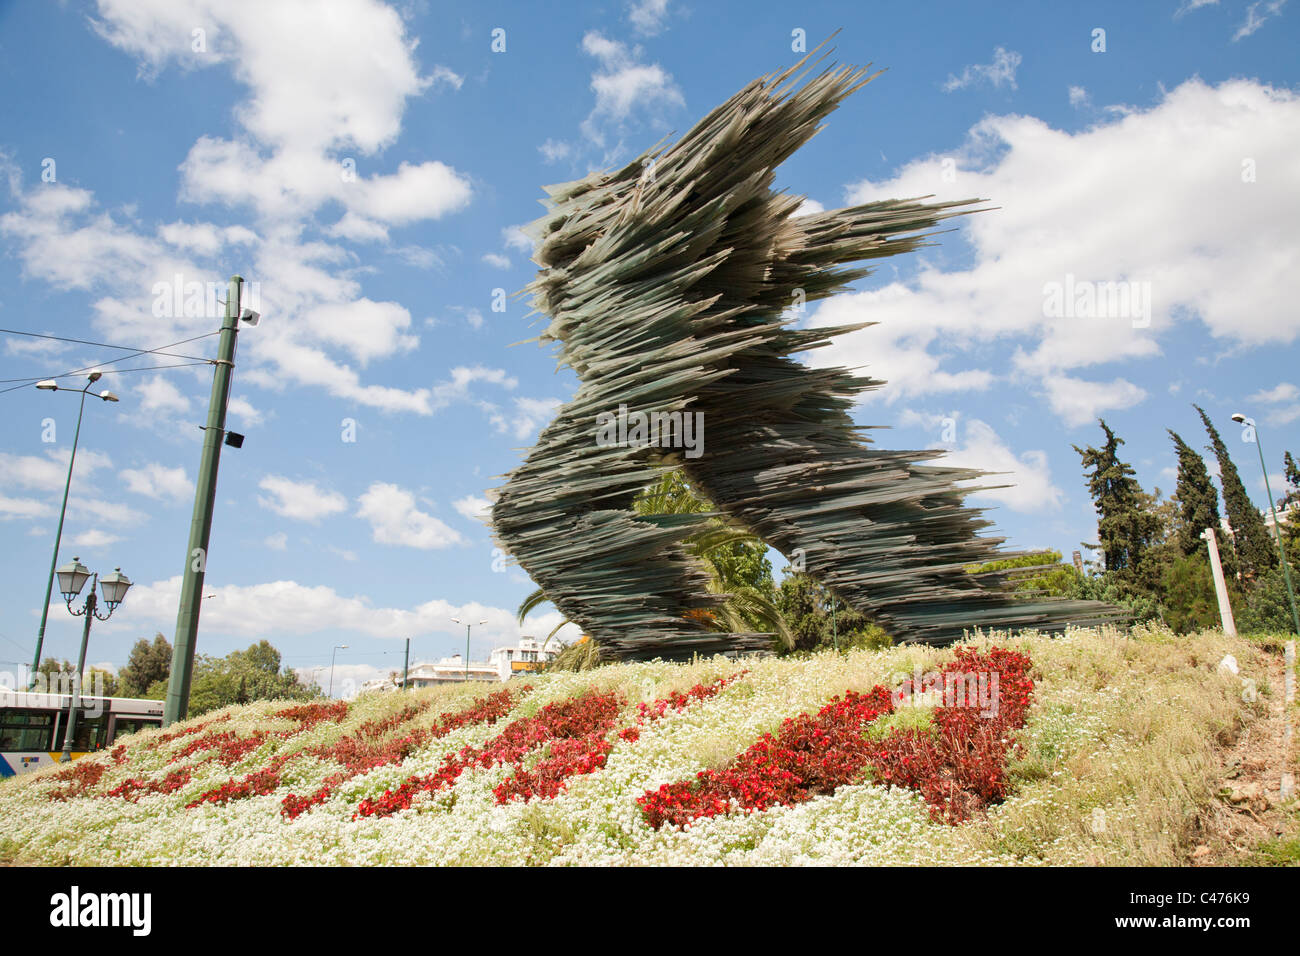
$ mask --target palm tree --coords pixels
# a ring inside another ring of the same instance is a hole
[[[683,541],[688,551],[701,560],[710,573],[710,592],[727,596],[724,604],[713,610],[700,611],[698,617],[712,629],[721,632],[772,632],[784,648],[793,649],[794,639],[781,612],[763,590],[738,575],[736,558],[747,548],[764,548],[762,541],[748,531],[730,524],[720,517],[710,517],[702,529]],[[694,493],[676,469],[664,472],[655,483],[646,487],[634,502],[634,508],[639,515],[695,514],[713,511],[712,505]],[[521,625],[528,614],[549,600],[542,589],[538,588],[527,596],[518,608],[517,619]],[[594,647],[584,647],[583,659],[590,665],[595,662]],[[543,646],[569,621],[565,618],[548,634]]]

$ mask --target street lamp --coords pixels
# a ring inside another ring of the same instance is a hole
[[[132,583],[118,568],[101,578],[80,563],[79,558],[74,557],[72,561],[58,569],[59,587],[69,611],[74,616],[85,616],[85,621],[77,669],[71,691],[61,761],[70,763],[77,709],[80,705],[81,688],[92,618],[107,620],[122,602]],[[71,603],[80,593],[88,578],[94,579],[81,610],[74,610]],[[101,616],[97,610],[96,585],[101,589],[108,613]]]
[[[465,623],[467,631],[464,676],[465,681],[469,681],[469,673],[470,633],[472,625],[457,618],[451,618],[453,622],[458,624]],[[476,623],[480,626],[487,624],[487,620],[483,620]]]
[[[329,695],[332,699],[332,694],[334,674],[334,664],[336,652],[339,649],[348,649],[348,645],[335,645],[331,655],[330,676]]]
[[[49,391],[79,391],[81,395],[79,412],[74,438],[56,536],[42,609],[37,642],[28,684],[29,690],[33,687],[39,668],[55,571],[75,458],[78,445],[80,428],[86,395],[90,394],[104,401],[119,402],[118,398],[112,392],[92,393],[87,390],[103,376],[98,370],[88,373],[86,386],[79,390],[62,388],[53,380],[45,380],[37,383],[36,388]]]
[[[1268,481],[1266,466],[1261,443],[1258,438],[1258,429],[1254,421],[1240,413],[1232,414],[1232,420],[1250,429],[1252,438],[1257,445],[1268,499],[1273,519],[1274,534],[1285,580],[1293,623],[1294,633],[1300,636],[1300,615],[1297,611],[1297,605],[1289,568],[1283,545],[1280,526]]]

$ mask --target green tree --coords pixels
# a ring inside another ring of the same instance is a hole
[[[1283,497],[1277,503],[1279,511],[1287,509],[1295,505],[1300,505],[1300,469],[1290,451],[1285,451],[1284,456],[1284,472],[1286,484]]]
[[[1072,564],[1062,562],[1062,552],[1052,550],[1032,552],[967,567],[967,572],[972,574],[1024,570],[1008,576],[1007,583],[1012,591],[1027,592],[1026,599],[1042,595],[1059,596],[1067,594],[1079,573]]]
[[[1177,633],[1188,633],[1221,626],[1220,616],[1208,556],[1202,548],[1202,552],[1178,556],[1165,568],[1162,583],[1162,615],[1166,624]]]
[[[40,664],[37,671],[36,689],[45,689],[45,692],[56,693],[63,687],[67,686],[67,679],[65,676],[61,684],[60,675],[71,675],[75,668],[70,662],[65,660],[61,662],[52,657],[46,657]]]
[[[306,687],[298,681],[296,673],[289,667],[281,668],[281,654],[265,639],[242,651],[234,651],[222,658],[200,655],[196,658],[187,713],[192,717],[233,704],[243,704],[258,700],[309,700],[321,695],[319,686]],[[164,699],[168,682],[164,679],[156,682],[150,687],[147,696],[156,699]]]
[[[143,697],[152,685],[159,681],[166,681],[169,676],[172,657],[172,646],[161,633],[157,633],[152,642],[145,639],[138,640],[132,648],[126,665],[119,674],[119,689],[122,697]]]
[[[1118,447],[1124,443],[1103,420],[1098,419],[1106,439],[1101,448],[1073,446],[1084,466],[1089,490],[1099,517],[1098,525],[1099,545],[1084,545],[1102,551],[1106,576],[1124,590],[1140,594],[1151,594],[1155,588],[1151,549],[1163,539],[1163,522],[1151,506],[1155,499],[1145,493],[1135,478],[1133,468],[1118,457]]]
[[[1226,446],[1204,410],[1193,404],[1200,416],[1211,440],[1211,447],[1218,461],[1225,510],[1232,533],[1232,549],[1237,559],[1237,568],[1247,578],[1253,580],[1266,571],[1276,566],[1277,560],[1274,547],[1260,513],[1247,494]]]
[[[83,693],[109,697],[120,696],[120,679],[108,669],[89,667],[83,678]]]
[[[1178,504],[1178,515],[1175,534],[1178,547],[1183,556],[1204,553],[1207,547],[1201,536],[1206,528],[1221,529],[1217,495],[1204,460],[1173,431],[1168,430],[1178,456],[1176,497]]]
[[[703,528],[685,540],[685,547],[703,562],[710,575],[710,591],[727,597],[719,609],[703,612],[702,616],[715,629],[728,632],[769,632],[775,634],[778,644],[788,648],[793,646],[793,637],[788,630],[785,617],[774,602],[776,591],[766,547],[761,540],[746,530],[734,527],[719,517],[708,518]],[[638,495],[633,507],[640,515],[701,514],[714,510],[712,504],[694,493],[678,470],[668,470]],[[539,587],[523,601],[516,612],[519,622],[549,598]],[[585,648],[577,658],[590,663],[597,660],[596,648]],[[568,621],[563,621],[552,630],[552,635]]]
[[[1266,572],[1257,580],[1244,601],[1244,606],[1236,611],[1235,616],[1239,630],[1246,633],[1269,633],[1288,634],[1293,632],[1294,626],[1291,615],[1289,600],[1281,567],[1279,566]],[[1288,562],[1291,568],[1293,581],[1300,580],[1300,561],[1293,559],[1288,551]]]
[[[834,597],[830,591],[810,576],[787,567],[782,581],[776,593],[775,602],[784,617],[793,640],[790,650],[811,650],[836,646],[842,650],[854,647],[881,647],[890,645],[891,640],[882,628],[867,617]]]

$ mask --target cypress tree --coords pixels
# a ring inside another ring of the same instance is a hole
[[[1200,536],[1206,528],[1214,528],[1217,534],[1220,530],[1220,517],[1216,490],[1211,481],[1204,460],[1172,430],[1167,430],[1174,444],[1178,457],[1176,496],[1179,504],[1179,525],[1176,535],[1176,544],[1184,557],[1204,552],[1205,544]]]
[[[1149,500],[1135,478],[1132,467],[1118,458],[1118,446],[1124,444],[1102,420],[1098,419],[1107,439],[1102,448],[1072,446],[1080,456],[1088,479],[1088,486],[1098,514],[1099,547],[1104,556],[1106,573],[1113,575],[1117,582],[1131,591],[1147,592],[1151,590],[1149,551],[1158,538],[1161,524],[1159,516],[1141,507],[1143,500]]]
[[[1285,451],[1284,456],[1284,471],[1287,484],[1283,498],[1278,502],[1279,510],[1285,510],[1300,501],[1300,469],[1290,451]]]
[[[1233,547],[1241,572],[1248,577],[1254,578],[1276,565],[1276,553],[1261,514],[1247,494],[1225,444],[1203,409],[1193,404],[1199,414],[1211,440],[1210,448],[1217,456],[1226,515],[1233,534]]]

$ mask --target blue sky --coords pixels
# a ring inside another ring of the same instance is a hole
[[[1099,414],[1118,431],[1145,487],[1174,490],[1168,426],[1203,447],[1194,401],[1218,420],[1252,493],[1265,502],[1254,446],[1241,443],[1228,416],[1239,409],[1258,418],[1277,494],[1283,448],[1300,452],[1300,393],[1294,342],[1300,330],[1300,155],[1296,9],[1282,0],[1173,0],[1144,3],[687,4],[671,0],[552,4],[103,0],[97,3],[0,3],[0,65],[8,92],[0,145],[0,328],[151,349],[216,330],[219,311],[166,309],[170,282],[224,284],[236,272],[255,285],[262,324],[241,333],[229,424],[248,440],[223,454],[198,649],[220,655],[266,636],[295,668],[326,666],[337,643],[339,686],[400,667],[403,636],[419,660],[464,648],[454,615],[476,621],[473,656],[559,621],[550,607],[519,628],[512,610],[532,586],[517,568],[502,568],[478,512],[577,381],[545,350],[519,342],[537,331],[518,292],[536,271],[518,227],[541,215],[542,186],[631,159],[666,135],[677,135],[754,77],[793,63],[800,30],[811,47],[838,28],[836,60],[889,68],[831,115],[824,130],[778,172],[778,184],[823,209],[892,196],[982,197],[991,208],[799,318],[802,323],[879,322],[807,357],[811,363],[856,366],[887,382],[856,411],[887,447],[946,447],[953,462],[1004,472],[1015,487],[977,496],[1011,546],[1074,549],[1096,532],[1073,444],[1095,443]],[[93,631],[90,661],[123,664],[132,642],[157,630],[172,638],[211,371],[203,366],[104,375],[120,404],[88,403],[60,560],[76,555],[96,571],[120,566],[137,584],[120,611]],[[38,391],[21,382],[111,360],[122,351],[0,334],[0,400],[0,671],[30,660],[76,413],[76,396]],[[1050,313],[1048,289],[1121,282],[1135,297],[1106,309]],[[81,630],[55,597],[46,653],[74,658]],[[212,336],[177,351],[214,355]],[[134,358],[103,370],[165,363]]]

